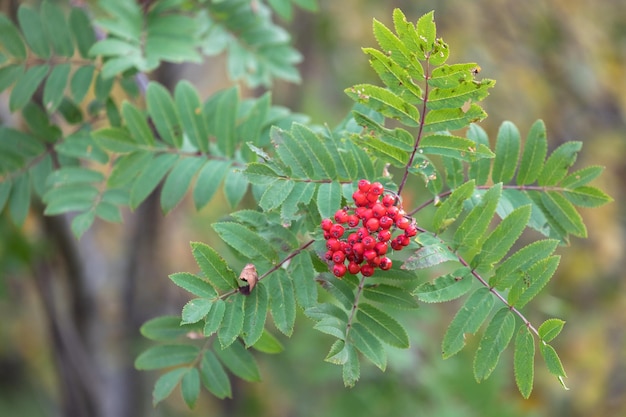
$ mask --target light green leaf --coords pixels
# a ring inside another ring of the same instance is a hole
[[[400,9],[396,8],[393,13],[394,26],[398,36],[394,35],[384,24],[375,19],[373,25],[373,32],[376,39],[382,50],[388,52],[401,67],[409,69],[414,78],[418,79],[422,77],[424,72],[420,63],[416,56],[419,50],[418,37],[413,24],[407,21],[405,16]]]
[[[510,342],[515,329],[515,317],[507,306],[497,311],[487,327],[479,344],[474,361],[474,375],[477,381],[480,382],[488,378],[495,368],[501,354]]]
[[[143,324],[140,329],[141,334],[150,340],[171,342],[189,333],[198,329],[198,325],[181,325],[181,318],[177,316],[160,316],[152,319]]]
[[[162,190],[160,199],[162,208],[165,214],[170,211],[183,199],[192,180],[195,175],[205,162],[205,159],[200,157],[188,157],[190,158],[180,159],[176,165],[172,169],[166,179]]]
[[[226,175],[231,165],[230,161],[213,159],[215,160],[209,160],[200,170],[198,174],[194,188],[193,195],[194,203],[196,210],[199,210],[209,203],[222,182],[223,179]]]
[[[587,237],[587,231],[581,216],[569,201],[559,193],[557,192],[548,191],[548,192],[541,193],[541,201],[547,211],[546,215],[548,215],[555,220],[557,224],[567,232],[580,237]]]
[[[218,337],[221,347],[224,349],[233,344],[242,331],[244,319],[244,304],[245,300],[243,295],[237,294],[230,297],[225,301],[225,307],[224,315],[218,330]]]
[[[420,151],[426,154],[432,154],[450,157],[469,162],[484,158],[493,158],[494,154],[485,146],[481,144],[477,144],[472,140],[456,136],[438,134],[435,134],[424,137],[420,143]]]
[[[214,302],[209,315],[206,318],[203,330],[204,337],[209,337],[218,331],[224,317],[225,312],[226,308],[226,303],[223,299],[218,299],[214,301]]]
[[[193,145],[197,147],[202,152],[207,152],[208,148],[209,131],[206,124],[206,120],[202,113],[203,107],[197,92],[193,85],[187,81],[183,80],[177,84],[175,91],[175,102],[185,133]]]
[[[346,344],[344,348],[347,352],[347,358],[343,366],[342,373],[344,385],[346,387],[353,387],[356,383],[360,377],[360,366],[357,352],[354,346],[350,344]]]
[[[132,209],[137,208],[158,185],[170,169],[176,162],[179,156],[175,154],[165,153],[158,155],[149,161],[146,167],[137,177],[135,182],[132,187],[130,197],[130,205]]]
[[[534,362],[535,352],[534,337],[526,325],[521,325],[515,340],[514,361],[514,370],[516,383],[520,392],[524,398],[528,399],[532,391],[534,376]]]
[[[547,152],[547,136],[545,124],[542,120],[537,120],[531,127],[526,139],[517,177],[517,185],[525,185],[533,183],[540,175]]]
[[[244,319],[242,333],[242,337],[246,347],[250,347],[256,343],[262,335],[264,328],[268,309],[269,299],[266,287],[263,282],[259,282],[245,299],[244,308]]]
[[[539,186],[545,186],[556,185],[565,178],[569,169],[576,161],[578,152],[582,149],[582,142],[576,141],[571,141],[563,144],[553,151],[546,161],[540,174],[537,181]]]
[[[586,207],[593,208],[598,207],[613,201],[612,198],[598,188],[589,186],[580,186],[570,190],[563,191],[563,196],[571,203],[580,207]]]
[[[256,362],[252,354],[239,342],[235,342],[229,346],[221,349],[217,346],[214,345],[216,353],[220,359],[229,370],[238,377],[250,382],[256,382],[260,381],[260,373]]]
[[[438,208],[433,217],[433,226],[437,233],[441,233],[456,220],[462,211],[464,201],[471,197],[471,196],[474,191],[475,182],[473,179],[466,182],[453,191],[450,195]]]
[[[388,118],[395,119],[408,126],[416,126],[419,124],[420,116],[417,108],[407,103],[394,93],[384,88],[368,84],[360,84],[343,90],[348,96],[357,102],[366,106]]]
[[[48,73],[49,68],[49,64],[44,64],[40,65],[35,65],[27,69],[25,73],[18,79],[13,88],[9,101],[9,108],[11,112],[15,112],[23,108],[31,99],[33,95]],[[0,34],[2,29],[0,19]]]
[[[140,147],[126,129],[117,127],[108,127],[97,130],[92,133],[92,137],[98,145],[107,150],[117,153],[127,153],[139,150]]]
[[[212,298],[216,298],[218,294],[208,281],[196,275],[185,272],[176,273],[170,274],[169,277],[175,284],[182,288],[199,297]]]
[[[331,218],[338,209],[340,208],[342,195],[341,186],[338,182],[333,181],[333,182],[319,184],[317,196],[317,205],[321,218]]]
[[[203,384],[207,390],[220,399],[229,398],[232,396],[231,385],[228,377],[222,366],[211,350],[205,350],[202,359],[200,366],[200,376]]]
[[[184,376],[189,370],[189,368],[180,368],[174,369],[160,376],[155,383],[152,395],[153,399],[153,406],[156,406],[160,402],[169,396]]]
[[[284,349],[284,347],[280,341],[274,336],[265,329],[262,334],[258,341],[252,346],[257,351],[268,354],[276,354],[282,352]]]
[[[302,308],[306,309],[317,304],[317,299],[318,295],[317,290],[317,285],[315,281],[315,271],[309,253],[305,251],[292,259],[287,270],[290,277],[293,283],[297,302]]]
[[[540,346],[540,351],[544,359],[549,372],[554,375],[558,377],[562,384],[563,384],[562,378],[566,377],[564,369],[560,359],[557,353],[553,347],[549,344],[541,343]]]
[[[291,181],[276,180],[269,185],[259,200],[259,206],[265,211],[270,211],[280,206],[284,201],[295,186],[295,182]]]
[[[492,180],[496,183],[507,183],[513,178],[517,164],[521,143],[520,134],[516,126],[512,122],[506,121],[501,124],[498,133],[496,143],[495,157],[492,172]]]
[[[471,163],[469,167],[469,178],[475,180],[477,185],[485,185],[488,181],[491,168],[491,161],[485,158]],[[482,145],[489,148],[489,140],[485,131],[479,126],[474,123],[472,123],[469,128],[467,134],[467,138],[474,142],[473,146],[478,147]]]
[[[356,322],[352,326],[350,333],[350,339],[354,346],[358,350],[381,370],[385,371],[387,363],[387,357],[385,349],[383,345],[378,338],[368,331],[368,329],[360,323]]]
[[[494,298],[488,288],[481,287],[471,294],[456,314],[445,333],[442,343],[442,355],[444,359],[451,357],[460,351],[465,345],[466,333],[472,334],[478,331],[478,330],[489,314],[494,304]]]
[[[563,328],[565,321],[556,318],[552,318],[545,321],[539,326],[538,331],[539,336],[543,342],[549,342],[558,336]]]
[[[211,247],[201,242],[191,242],[192,253],[204,276],[213,286],[217,290],[221,292],[229,291],[238,287],[237,278],[235,274],[221,256]],[[205,289],[206,295],[198,294],[196,295],[211,297],[208,294],[209,289]]]
[[[403,269],[410,270],[428,268],[444,262],[453,261],[458,261],[458,256],[453,253],[447,246],[447,245],[439,240],[425,242],[423,237],[418,237],[417,240],[422,247],[417,250],[414,254],[408,257],[402,266]]]
[[[428,58],[430,52],[432,51],[436,37],[436,27],[434,19],[434,10],[425,14],[418,19],[416,26],[416,30],[419,38],[419,42],[421,47],[420,49],[424,52],[425,56],[419,58],[423,60]]]
[[[460,297],[466,293],[471,289],[473,283],[473,279],[470,268],[466,267],[462,267],[451,273],[439,277],[430,282],[426,282],[416,288],[413,292],[421,301],[432,303],[449,301]]]
[[[247,191],[248,187],[248,181],[239,170],[229,169],[225,178],[223,190],[229,205],[232,209],[240,203]]]
[[[508,288],[516,282],[519,277],[518,271],[526,272],[529,268],[537,262],[550,256],[558,246],[559,240],[541,240],[530,244],[515,253],[508,258],[496,269],[496,273],[490,280],[489,285],[500,290]]]
[[[150,82],[146,92],[146,99],[148,112],[162,140],[169,144],[179,149],[182,145],[182,128],[178,113],[173,100],[169,92],[161,85],[155,82]]]
[[[601,166],[590,166],[576,171],[570,174],[564,179],[560,183],[561,187],[569,189],[574,189],[583,186],[587,184],[599,176],[603,172],[605,168]]]
[[[409,292],[402,288],[386,284],[373,284],[367,285],[363,288],[363,295],[366,299],[383,304],[387,306],[403,309],[414,309],[419,307],[419,305],[413,296],[411,296]]]
[[[181,383],[181,392],[184,400],[188,407],[192,409],[194,408],[198,398],[200,391],[200,377],[197,368],[193,367],[187,370],[189,371],[183,376]]]
[[[457,230],[454,237],[455,246],[466,250],[479,247],[484,238],[483,236],[493,217],[502,192],[502,184],[500,183],[495,185],[483,194],[481,201],[475,206],[465,218]]]
[[[371,305],[366,303],[360,303],[356,315],[358,321],[374,335],[384,342],[394,347],[405,348],[409,348],[409,339],[405,329],[393,318],[386,313]]]
[[[508,295],[508,302],[512,305],[519,309],[523,308],[526,304],[534,298],[548,282],[555,272],[558,266],[561,256],[555,255],[544,259],[533,265],[527,272],[523,272],[520,277],[512,287]]]
[[[192,363],[195,360],[200,350],[197,346],[185,344],[169,344],[167,345],[158,345],[150,347],[139,355],[135,361],[135,368],[139,370],[152,370],[166,368],[179,365]]]
[[[212,224],[213,228],[228,245],[238,252],[243,254],[251,259],[258,258],[263,258],[271,263],[277,259],[277,254],[270,244],[263,237],[240,224],[232,222],[221,222]]]
[[[404,167],[408,162],[409,155],[406,151],[385,142],[375,137],[367,136],[355,137],[353,139],[358,146],[363,146],[379,158],[385,162],[391,164],[396,167]]]
[[[387,54],[372,48],[363,48],[363,52],[369,55],[369,62],[384,83],[390,90],[408,103],[415,105],[421,102],[422,93],[420,87],[414,83],[407,70],[398,63]]]
[[[210,311],[212,307],[213,303],[213,299],[205,298],[195,298],[186,303],[182,310],[182,315],[181,324],[187,324],[196,323],[205,318]]]
[[[465,127],[469,125],[480,121],[487,117],[487,113],[478,105],[473,102],[467,109],[463,108],[447,108],[432,110],[428,112],[425,118],[423,131],[426,133],[457,130]]]
[[[283,269],[278,269],[272,276],[268,278],[266,283],[270,299],[270,309],[276,328],[287,336],[291,336],[294,326],[296,315],[296,302],[293,281]]]

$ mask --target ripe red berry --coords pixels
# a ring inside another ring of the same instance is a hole
[[[381,218],[387,214],[387,208],[380,203],[375,203],[372,208],[372,213],[373,217],[377,218]]]
[[[400,241],[396,240],[398,239],[393,239],[391,242],[391,247],[392,249],[398,251],[396,250],[400,250],[404,247],[403,246]]]
[[[361,266],[361,274],[366,277],[372,276],[374,272],[374,267],[368,264],[364,264],[366,265]]]
[[[382,229],[389,229],[394,223],[394,222],[390,217],[385,215],[386,216],[382,216],[379,220],[379,224]]]
[[[347,268],[344,264],[340,263],[336,264],[334,264],[333,269],[333,274],[337,277],[343,277],[345,274],[347,270]]]
[[[331,251],[337,251],[341,249],[341,244],[339,240],[335,238],[331,237],[331,238],[327,240],[326,244],[326,248]]]
[[[322,230],[326,231],[330,231],[331,228],[333,224],[332,220],[328,218],[326,218],[322,220],[321,225]]]
[[[402,246],[408,246],[410,243],[410,239],[408,236],[404,235],[399,235],[398,238]]]
[[[331,235],[329,231],[323,231],[323,236],[325,240],[329,240],[327,239],[331,238]]]
[[[337,264],[339,263],[343,263],[345,259],[345,254],[343,251],[339,250],[340,251],[335,251],[332,256],[332,258],[333,262]]]
[[[396,200],[394,196],[390,194],[387,194],[383,196],[382,201],[383,206],[388,207],[394,206],[395,204],[395,200]]]
[[[404,230],[408,228],[411,223],[410,220],[405,217],[397,217],[395,223],[398,228]]]
[[[329,250],[324,254],[324,259],[328,260],[328,261],[332,260],[332,257],[335,251]]]
[[[369,192],[378,196],[379,196],[383,193],[384,189],[383,185],[379,182],[373,182],[370,187]]]
[[[368,203],[372,204],[377,202],[379,198],[379,194],[376,194],[371,191],[369,192],[368,192],[366,197],[368,202]]]
[[[381,258],[379,266],[381,270],[389,270],[392,266],[392,262],[388,257],[385,257]]]
[[[365,193],[369,191],[371,187],[371,182],[365,179],[361,179],[358,183],[358,189],[363,192]]]
[[[378,255],[375,250],[371,249],[369,249],[365,251],[363,255],[364,260],[368,262],[369,263],[373,261],[373,259],[377,257]]]
[[[349,272],[354,275],[355,275],[359,272],[361,268],[360,265],[353,261],[351,261],[348,265],[348,272]]]
[[[385,230],[381,230],[378,234],[378,240],[382,242],[386,242],[390,240],[392,235],[392,234],[390,230],[384,229]]]
[[[366,228],[371,232],[375,232],[378,231],[379,227],[380,227],[379,220],[373,217],[369,219],[368,219],[365,224]]]
[[[355,257],[359,257],[362,256],[365,250],[365,247],[363,243],[362,242],[358,242],[353,245],[352,246],[352,250],[355,255]]]
[[[399,212],[399,208],[396,206],[391,206],[387,208],[387,216],[395,220],[395,219]]]
[[[377,256],[373,258],[372,259],[367,261],[367,264],[373,266],[373,267],[377,267],[379,266],[381,261],[381,257],[379,256]]]
[[[387,243],[383,242],[379,242],[375,245],[374,249],[378,255],[383,255],[387,253],[388,247]]]
[[[358,243],[359,237],[358,239],[357,233],[351,233],[348,237],[347,242],[350,245],[354,245],[357,241]]]
[[[356,227],[359,223],[359,218],[356,214],[352,214],[347,217],[347,223],[349,227]]]
[[[375,247],[376,241],[373,236],[367,236],[363,238],[361,243],[362,243],[365,249],[372,249]]]
[[[354,202],[357,207],[362,207],[368,204],[367,197],[366,193],[361,191],[357,191],[353,193],[352,197]]]
[[[405,235],[409,237],[412,237],[416,235],[417,233],[417,229],[415,225],[414,224],[410,224],[405,230]]]
[[[334,224],[331,228],[330,232],[332,237],[339,238],[344,234],[345,228],[339,224]]]
[[[369,236],[369,232],[367,228],[366,227],[362,227],[357,230],[357,235],[358,239],[362,239],[361,240],[367,236]]]

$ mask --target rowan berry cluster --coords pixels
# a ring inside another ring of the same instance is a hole
[[[391,268],[392,262],[386,255],[390,247],[394,250],[400,250],[410,244],[410,238],[417,234],[416,226],[403,210],[396,205],[398,199],[394,194],[386,193],[382,184],[378,182],[371,183],[367,180],[363,179],[358,182],[358,190],[353,193],[352,197],[356,207],[345,207],[337,211],[334,216],[334,221],[329,218],[322,220],[321,225],[326,243],[325,259],[332,264],[332,271],[335,276],[342,277],[347,273],[354,274],[360,273],[367,277],[372,276],[376,268],[387,270]],[[396,230],[403,232],[393,238],[392,233]]]

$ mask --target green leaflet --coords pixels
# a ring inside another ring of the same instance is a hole
[[[601,190],[597,188],[589,186],[580,186],[570,190],[564,190],[563,195],[569,202],[577,206],[582,207],[595,208],[610,202],[614,200]]]
[[[33,95],[48,73],[50,67],[46,64],[35,65],[27,69],[25,73],[17,80],[13,88],[9,101],[9,108],[11,112],[15,112],[23,108],[31,99]],[[2,29],[0,26],[0,34]]]
[[[230,398],[232,394],[230,381],[220,362],[219,361],[211,350],[205,350],[200,365],[200,374],[201,380],[206,389],[218,398],[221,399],[229,397]]]
[[[95,69],[93,65],[86,65],[88,66],[83,66],[77,69],[72,76],[70,83],[70,90],[72,98],[75,103],[80,104],[88,92],[90,87],[93,80],[93,76]],[[125,105],[128,102],[124,102]]]
[[[342,197],[341,186],[338,182],[333,181],[320,184],[318,188],[317,197],[317,205],[321,218],[331,218],[340,206]]]
[[[369,84],[359,84],[344,90],[347,95],[354,100],[389,118],[397,120],[408,126],[418,126],[420,118],[419,112],[417,108],[405,102],[398,96],[389,90]]]
[[[533,389],[535,347],[533,335],[526,325],[521,325],[515,340],[514,361],[514,370],[516,383],[520,392],[524,398],[528,399]]]
[[[236,251],[251,259],[259,258],[263,258],[271,263],[277,260],[277,254],[267,240],[244,226],[240,224],[232,222],[221,222],[212,224],[213,228],[224,241]]]
[[[72,57],[74,50],[73,40],[69,26],[62,10],[52,2],[48,1],[44,1],[41,7],[41,14],[44,18],[42,19],[43,27],[54,51],[56,55],[67,57]]]
[[[244,318],[242,332],[242,337],[246,347],[252,346],[259,340],[263,333],[264,328],[269,305],[269,297],[264,282],[259,282],[245,299],[244,306]]]
[[[179,148],[182,146],[182,126],[178,115],[178,111],[170,94],[163,86],[155,82],[151,82],[148,86],[146,93],[146,99],[148,112],[152,120],[161,139],[170,145]]]
[[[127,101],[122,103],[122,114],[127,128],[135,142],[143,145],[154,146],[155,142],[154,136],[146,119],[144,112],[138,109]]]
[[[224,181],[224,185],[223,190],[230,207],[233,208],[239,204],[243,198],[248,188],[248,183],[246,179],[240,171],[234,169],[230,169],[227,173],[227,175]]]
[[[520,276],[520,272],[525,273],[536,263],[546,258],[552,254],[558,245],[559,240],[541,240],[532,243],[521,249],[507,259],[497,267],[495,274],[490,280],[489,284],[499,290],[503,290],[510,287],[517,281]]]
[[[537,120],[531,127],[526,139],[522,156],[519,165],[517,180],[517,185],[526,185],[535,182],[539,176],[542,170],[547,151],[546,127],[542,120]]]
[[[260,381],[260,376],[257,364],[253,356],[241,343],[237,341],[227,347],[222,346],[221,350],[214,342],[214,349],[218,357],[229,370],[235,375],[249,382],[256,382]]]
[[[464,201],[471,197],[472,193],[474,192],[475,182],[474,180],[470,180],[451,192],[450,196],[438,207],[433,218],[433,226],[437,233],[441,233],[458,218],[463,208]]]
[[[191,245],[193,255],[201,270],[204,276],[216,290],[223,292],[238,288],[237,279],[234,272],[228,266],[224,260],[214,249],[203,243],[197,242],[192,242]]]
[[[565,178],[561,181],[560,185],[565,188],[570,189],[575,189],[579,187],[583,186],[587,184],[596,178],[604,171],[604,167],[600,166],[590,166],[576,171],[570,174]]]
[[[523,308],[526,304],[536,296],[547,283],[556,271],[560,260],[560,256],[554,255],[540,261],[535,264],[525,272],[522,272],[521,276],[513,285],[508,295],[508,303],[519,309]]]
[[[195,360],[200,350],[197,346],[185,344],[168,344],[166,345],[158,345],[150,347],[139,355],[136,359],[134,365],[136,369],[143,370],[152,370],[165,368],[190,363]]]
[[[444,166],[445,172],[445,181],[450,189],[455,189],[459,187],[465,183],[464,172],[464,164],[459,160],[455,158],[447,157],[443,157],[442,160]]]
[[[269,296],[269,307],[275,325],[277,329],[287,336],[291,336],[294,327],[296,316],[296,299],[293,281],[283,269],[279,269],[267,279],[266,283]]]
[[[174,389],[179,383],[185,374],[189,372],[190,368],[183,367],[174,369],[160,376],[155,383],[152,395],[153,399],[153,406],[155,406],[170,395]]]
[[[89,50],[96,41],[97,41],[95,33],[88,15],[81,7],[73,7],[70,12],[69,24],[78,50],[82,58],[88,58],[89,54]]]
[[[193,193],[194,205],[197,211],[199,210],[209,203],[219,187],[227,173],[231,165],[231,161],[215,160],[208,160],[198,173]]]
[[[289,277],[293,282],[297,302],[304,310],[317,304],[317,285],[314,279],[315,275],[315,271],[310,256],[307,252],[303,252],[292,259],[287,270]]]
[[[448,248],[446,244],[437,238],[425,233],[417,236],[416,240],[421,246],[415,253],[407,258],[402,267],[403,269],[410,270],[428,268],[444,262],[453,261],[458,261],[458,257]]]
[[[3,48],[8,54],[20,60],[24,60],[27,54],[26,47],[22,39],[18,30],[10,20],[3,14],[0,17],[0,39],[2,39]]]
[[[307,127],[299,123],[293,123],[291,133],[295,141],[299,142],[304,150],[304,154],[300,155],[300,158],[309,157],[313,171],[320,177],[333,179],[337,178],[337,170],[333,158],[325,145],[318,135],[317,135]]]
[[[564,196],[557,192],[551,191],[540,193],[540,197],[544,213],[549,220],[553,220],[559,227],[566,232],[581,237],[587,237],[587,231],[581,216],[573,206]]]
[[[385,142],[384,141],[372,136],[364,136],[360,137],[353,137],[355,144],[366,148],[378,158],[383,161],[397,167],[404,167],[408,163],[409,155],[406,151]]]
[[[209,315],[205,318],[205,322],[202,331],[205,337],[209,337],[218,331],[221,325],[224,318],[225,313],[226,309],[226,302],[222,299],[218,299],[214,301],[214,302]]]
[[[457,230],[454,236],[455,247],[466,250],[480,247],[484,238],[484,234],[488,226],[492,219],[502,192],[502,183],[495,185],[483,194],[481,201],[470,211]]]
[[[178,155],[174,154],[163,153],[151,159],[144,170],[139,173],[131,189],[130,201],[130,205],[133,209],[138,207],[158,185],[178,159]]]
[[[421,103],[422,96],[422,92],[420,87],[414,83],[408,71],[384,53],[372,48],[363,48],[364,52],[370,56],[370,64],[374,69],[385,84],[391,91],[410,104],[415,105]]]
[[[491,161],[488,159],[482,159],[470,163],[468,172],[469,178],[475,180],[476,185],[485,185],[488,181],[491,168]],[[482,145],[489,148],[489,140],[485,131],[479,126],[473,123],[469,127],[467,134],[467,138],[473,141],[476,147]]]
[[[507,346],[511,339],[515,329],[515,317],[508,307],[504,307],[498,310],[490,322],[485,331],[477,349],[474,361],[474,374],[477,381],[480,382],[488,378],[495,368],[501,354]]]
[[[269,211],[274,209],[280,207],[287,198],[293,189],[296,183],[292,181],[275,180],[274,182],[270,183],[259,200],[259,206],[265,211]]]
[[[519,155],[521,141],[519,132],[516,126],[510,122],[506,121],[501,124],[498,133],[496,143],[495,157],[492,172],[492,180],[496,183],[507,183],[513,178]]]
[[[558,355],[554,349],[551,345],[544,343],[540,343],[540,351],[543,358],[550,373],[558,377],[562,385],[564,385],[562,378],[566,377],[564,369],[560,359]]]
[[[543,342],[549,342],[559,335],[565,323],[563,320],[553,318],[545,321],[540,325],[538,329],[538,333],[540,338]]]
[[[181,393],[185,402],[189,408],[194,408],[198,398],[200,391],[200,376],[197,368],[194,367],[189,369],[184,375],[180,385]]]
[[[143,336],[151,340],[158,341],[171,342],[187,334],[192,331],[201,330],[196,324],[191,324],[181,325],[181,319],[177,316],[161,316],[152,319],[146,322],[141,326],[140,331]]]
[[[409,294],[405,289],[387,284],[372,284],[370,285],[366,285],[363,289],[363,295],[366,299],[383,304],[387,306],[403,309],[414,309],[420,307],[414,297]]]
[[[281,219],[286,222],[296,219],[300,204],[307,205],[309,204],[317,187],[312,183],[298,182],[294,186],[291,192],[288,194],[283,202],[281,209]]]
[[[387,355],[384,346],[377,337],[372,334],[367,328],[360,323],[357,322],[352,324],[350,335],[350,339],[356,349],[359,351],[380,369],[383,371],[386,369],[387,361]]]
[[[268,354],[276,354],[284,351],[284,347],[280,341],[274,336],[266,330],[264,330],[261,337],[259,339],[253,346],[254,349],[260,352]]]
[[[209,281],[206,280],[196,275],[185,272],[170,274],[169,277],[175,284],[182,288],[199,297],[216,298],[218,294]]]
[[[488,288],[482,287],[473,292],[466,300],[463,305],[456,314],[445,333],[442,343],[442,355],[444,359],[452,356],[459,352],[465,345],[465,333],[473,334],[478,330],[489,314],[495,302],[493,297]]]
[[[462,267],[452,273],[437,277],[431,282],[426,282],[416,288],[413,292],[421,301],[432,303],[449,301],[460,297],[466,293],[471,289],[473,282],[473,277],[470,268],[466,267]]]
[[[71,66],[68,64],[61,64],[54,67],[47,78],[44,88],[43,99],[43,103],[47,111],[51,113],[54,112],[61,102],[63,98],[63,94],[68,80]]]
[[[225,308],[222,320],[218,330],[218,337],[220,345],[224,349],[232,345],[243,330],[244,316],[244,305],[246,297],[240,294],[229,297],[225,302]]]
[[[235,128],[239,105],[239,91],[237,86],[229,89],[221,91],[215,94],[208,100],[204,103],[203,113],[207,115],[207,123],[209,131],[216,137],[218,150],[226,157],[231,157],[234,155],[235,147],[237,141],[235,135]]]
[[[455,158],[464,161],[472,162],[484,158],[491,158],[495,156],[491,150],[486,146],[481,144],[477,144],[471,140],[462,137],[440,134],[435,134],[424,137],[420,143],[420,151],[426,154],[432,154],[445,156]]]
[[[347,282],[342,279],[339,279],[330,273],[325,273],[316,279],[321,282],[323,288],[337,299],[347,311],[351,309],[355,300],[354,296],[353,289]]]
[[[17,10],[17,16],[21,31],[32,52],[44,59],[48,59],[50,56],[50,49],[47,36],[43,29],[42,20],[39,13],[27,6],[23,5]]]
[[[168,213],[183,199],[192,180],[195,175],[205,162],[205,159],[200,157],[191,157],[179,160],[169,173],[164,183],[161,193],[160,203],[164,213]]]
[[[195,298],[186,303],[183,307],[182,311],[181,320],[181,324],[185,324],[196,323],[205,318],[210,311],[213,305],[214,300],[207,298]]]
[[[403,348],[409,348],[409,340],[405,329],[393,318],[386,313],[369,304],[363,302],[359,304],[356,316],[358,321],[374,335],[384,342],[392,346]]]
[[[536,182],[541,186],[557,185],[561,180],[565,178],[569,169],[576,161],[578,152],[582,149],[582,142],[571,141],[573,142],[567,142],[561,145],[556,149],[552,153],[547,159],[539,176]]]
[[[452,108],[460,108],[469,102],[478,102],[484,99],[489,93],[489,89],[495,85],[495,80],[485,79],[479,81],[475,81],[463,82],[457,86],[452,88],[433,88],[428,96],[427,107],[432,110]]]
[[[389,29],[376,19],[373,20],[373,33],[378,43],[383,51],[387,51],[402,68],[410,68],[411,72],[415,71],[416,78],[424,73],[420,62],[415,58],[418,50],[417,43],[417,35],[412,23],[407,22],[406,18],[400,9],[394,9],[393,17],[394,21],[394,25],[398,36],[394,35]]]

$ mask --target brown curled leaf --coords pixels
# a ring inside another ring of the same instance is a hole
[[[258,274],[256,268],[254,264],[249,263],[244,267],[239,276],[239,279],[248,283],[249,284],[243,287],[240,287],[239,291],[245,295],[249,295],[258,281]]]

